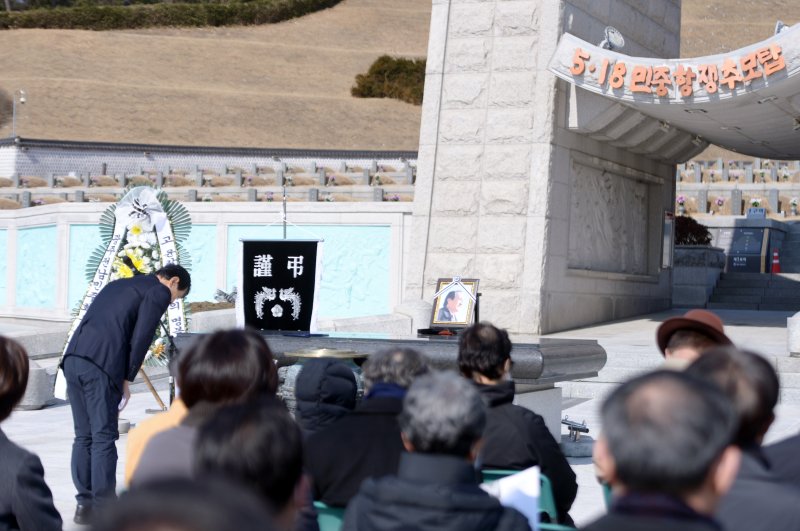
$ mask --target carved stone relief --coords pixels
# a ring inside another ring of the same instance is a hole
[[[571,192],[568,268],[628,274],[647,274],[647,223],[648,187],[646,183],[627,178],[609,171],[581,164],[573,160],[571,166]]]

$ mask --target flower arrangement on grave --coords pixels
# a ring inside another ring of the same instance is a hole
[[[790,205],[794,207],[797,207],[800,202],[797,197],[792,197],[790,201]]]
[[[178,263],[190,270],[191,263],[188,253],[182,246],[191,231],[191,218],[183,205],[176,201],[170,200],[164,192],[148,186],[128,187],[120,202],[108,207],[101,216],[99,226],[102,243],[94,251],[87,262],[86,273],[90,285],[84,297],[75,311],[75,317],[67,342],[94,297],[108,282],[122,278],[129,278],[135,275],[153,273],[167,263]],[[165,326],[172,336],[187,330],[187,314],[183,300],[179,299],[170,305],[161,326],[157,330],[144,362],[147,366],[165,366],[168,362]]]
[[[755,198],[751,198],[750,203],[752,208],[757,208],[759,207],[761,203],[761,199],[757,197],[753,197]]]
[[[676,203],[680,206],[684,206],[686,201],[686,197],[682,195],[678,195],[676,199]]]
[[[724,204],[725,200],[722,196],[716,198],[715,203],[718,207],[722,207]]]
[[[269,191],[266,195],[266,199],[264,199],[268,202],[273,202],[274,200],[274,196],[273,192]]]
[[[400,198],[398,194],[393,194],[389,199],[389,201],[395,202],[399,202]]]

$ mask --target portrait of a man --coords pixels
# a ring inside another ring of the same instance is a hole
[[[475,302],[477,293],[478,279],[462,279],[458,277],[442,278],[437,280],[436,289],[436,297],[433,303],[431,322],[432,327],[460,328],[468,326],[474,320]]]
[[[437,320],[441,322],[452,322],[458,320],[456,316],[462,304],[462,295],[458,290],[449,291],[445,297],[443,307],[439,310]]]

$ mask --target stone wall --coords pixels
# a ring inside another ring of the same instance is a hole
[[[288,203],[287,237],[294,239],[324,238],[322,253],[323,270],[318,299],[318,314],[321,320],[387,314],[400,302],[404,249],[409,242],[410,203]],[[62,203],[24,209],[0,211],[0,252],[5,258],[0,264],[0,317],[60,321],[69,321],[72,309],[82,298],[88,285],[85,268],[88,258],[101,242],[97,223],[107,203]],[[229,292],[235,287],[239,269],[239,239],[281,239],[280,203],[192,203],[185,205],[193,221],[192,231],[184,244],[192,259],[193,288],[188,297],[188,302],[213,301],[217,288]]]
[[[567,31],[591,42],[601,42],[605,25],[618,25],[628,42],[624,51],[636,55],[678,57],[680,2],[637,2],[620,0],[508,1],[434,0],[432,15],[413,219],[413,240],[403,295],[408,299],[432,298],[436,278],[458,275],[481,278],[482,317],[519,334],[539,334],[669,307],[669,274],[660,272],[661,216],[672,203],[675,168],[569,131],[570,88],[546,70],[561,33]]]

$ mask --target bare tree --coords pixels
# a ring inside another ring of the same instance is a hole
[[[4,0],[5,4],[5,8],[7,12],[10,12],[11,10],[10,0]]]

